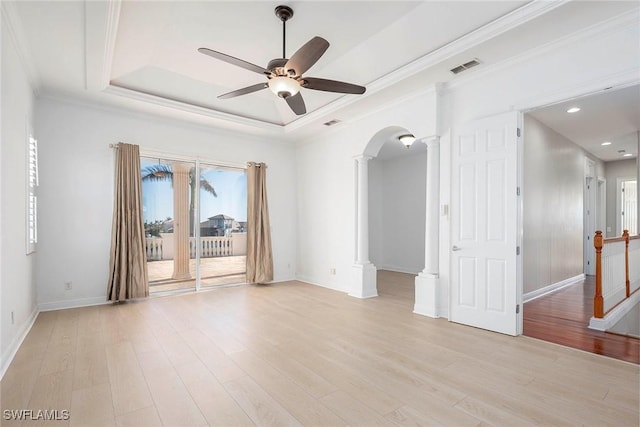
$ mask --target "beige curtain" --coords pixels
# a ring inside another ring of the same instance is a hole
[[[145,247],[145,235],[142,212],[141,172],[140,165],[139,146],[119,143],[116,148],[116,166],[115,193],[112,226],[111,253],[110,258],[110,273],[107,291],[107,298],[111,301],[120,301],[133,298],[146,297],[149,293]]]
[[[266,283],[273,280],[273,263],[268,209],[266,189],[266,164],[250,162],[247,166],[248,222],[246,267],[247,283]]]

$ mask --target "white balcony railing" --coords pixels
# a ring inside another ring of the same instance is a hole
[[[200,237],[200,257],[205,258],[246,255],[246,233],[233,233],[230,237],[216,236]],[[162,237],[156,237],[146,238],[146,253],[147,261],[152,261],[169,260],[173,259],[173,233],[161,233]],[[195,237],[189,237],[190,258],[196,258],[197,241]]]

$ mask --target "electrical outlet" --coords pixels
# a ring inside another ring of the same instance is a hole
[[[330,274],[333,275],[337,274],[336,273],[336,269],[335,268],[331,268],[330,270]]]
[[[72,282],[70,281],[66,282],[65,283],[65,290],[72,290]]]

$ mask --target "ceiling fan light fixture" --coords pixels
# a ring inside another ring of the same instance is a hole
[[[403,134],[398,137],[399,141],[408,148],[415,142],[415,136],[411,134]]]
[[[296,80],[289,77],[283,76],[277,76],[269,79],[268,85],[271,91],[278,96],[282,98],[286,98],[290,96],[296,95],[300,89],[300,83]]]

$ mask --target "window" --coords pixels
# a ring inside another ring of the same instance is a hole
[[[26,212],[26,249],[27,254],[35,252],[37,240],[37,198],[38,176],[38,158],[37,141],[33,136],[31,132],[27,132],[28,136],[27,147],[27,197],[26,201],[27,205]]]

